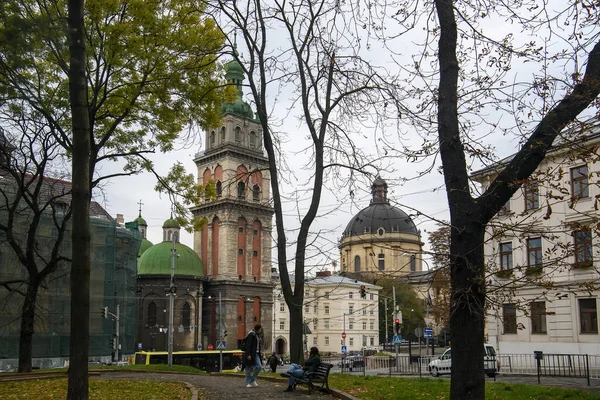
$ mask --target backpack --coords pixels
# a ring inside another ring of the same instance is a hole
[[[254,333],[252,332],[250,332],[246,337],[239,342],[239,347],[238,345],[239,350],[246,351],[246,347],[248,340],[248,336]]]

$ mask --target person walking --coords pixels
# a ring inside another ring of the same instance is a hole
[[[271,370],[274,374],[276,371],[277,365],[279,364],[280,360],[276,353],[277,352],[272,352],[271,356],[268,358],[267,363],[271,369]]]
[[[261,325],[257,324],[248,334],[245,341],[245,348],[244,357],[246,380],[246,387],[258,387],[256,380],[261,370],[262,361],[261,358],[261,337],[263,330]]]
[[[308,372],[313,372],[317,369],[321,362],[318,347],[310,347],[309,358],[305,360],[304,364],[302,366],[298,364],[293,363],[285,374],[282,373],[281,375],[288,378],[288,386],[283,392],[292,392],[294,389],[294,382],[296,378],[302,376]]]

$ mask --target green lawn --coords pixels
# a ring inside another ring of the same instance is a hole
[[[330,375],[330,386],[350,394],[362,400],[440,400],[449,398],[450,380],[415,378],[397,378],[366,376],[355,376],[339,374]],[[502,383],[486,382],[486,400],[598,400],[600,396],[591,392],[544,387],[536,385],[510,384]]]
[[[143,381],[129,381],[123,380],[109,381],[89,380],[89,399],[100,400],[120,400],[133,399],[156,400],[187,400],[191,398],[190,392],[183,383]],[[55,399],[65,400],[67,393],[67,378],[47,379],[6,382],[0,382],[0,398],[4,400],[46,400]]]

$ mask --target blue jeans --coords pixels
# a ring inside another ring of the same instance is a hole
[[[245,369],[246,377],[246,384],[250,384],[255,381],[258,375],[261,370],[261,363],[260,356],[257,354],[254,361],[254,366],[253,363],[252,365],[250,360],[246,360],[246,365]]]
[[[301,365],[293,363],[294,364],[291,364],[287,372],[291,375],[288,379],[288,385],[291,386],[295,383],[294,382],[295,378],[303,376],[305,371],[303,370]]]

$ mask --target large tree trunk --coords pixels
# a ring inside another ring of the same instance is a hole
[[[485,399],[485,377],[483,373],[485,306],[485,280],[484,255],[482,246],[485,226],[474,223],[464,223],[467,216],[463,213],[459,213],[456,222],[463,222],[459,225],[453,225],[451,240],[451,252],[453,256],[451,264],[451,311],[450,326],[452,334],[452,353],[451,388],[450,399]]]
[[[72,264],[70,277],[71,299],[70,338],[70,364],[68,374],[68,400],[87,400],[89,395],[88,374],[89,321],[90,301],[89,297],[90,267],[90,231],[89,214],[90,192],[90,152],[91,144],[87,94],[83,13],[84,0],[68,0],[68,17],[70,36],[70,60],[69,83],[73,130],[72,173]]]
[[[303,341],[304,340],[303,333],[303,314],[302,303],[296,300],[297,296],[293,296],[292,302],[288,302],[289,309],[290,325],[289,343],[290,349],[290,358],[291,362],[302,364],[304,360]],[[293,303],[293,307],[289,305]]]
[[[18,372],[31,372],[32,368],[32,339],[34,332],[35,308],[39,286],[37,279],[30,277],[22,308],[21,317],[21,323],[19,347],[19,357]]]

